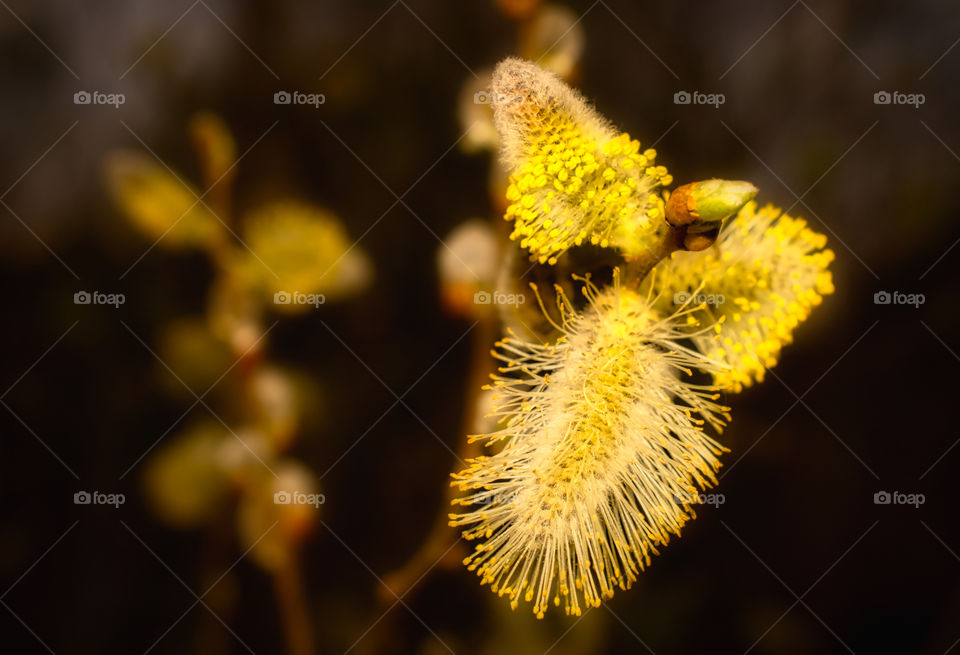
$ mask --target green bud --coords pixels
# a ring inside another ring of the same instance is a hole
[[[758,189],[751,183],[744,181],[732,181],[716,179],[712,179],[696,183],[690,193],[690,198],[694,204],[692,213],[697,219],[696,223],[709,224],[708,230],[737,212],[746,204],[756,196]]]
[[[717,179],[710,179],[681,186],[674,191],[667,204],[666,215],[668,222],[675,227],[687,227],[687,233],[706,232],[717,229],[722,221],[736,213],[757,194],[758,190],[753,184],[743,181],[733,181]]]

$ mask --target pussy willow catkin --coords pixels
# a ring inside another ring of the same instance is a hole
[[[451,515],[452,525],[465,526],[464,537],[481,541],[465,563],[515,607],[521,600],[533,603],[533,611],[541,618],[551,601],[571,614],[579,614],[584,606],[596,606],[616,588],[628,588],[659,547],[691,517],[699,490],[714,483],[722,447],[703,430],[706,424],[719,428],[727,416],[713,389],[690,382],[692,368],[716,370],[715,364],[677,344],[676,316],[661,318],[651,307],[650,298],[617,285],[601,291],[589,283],[584,286],[590,307],[578,314],[561,293],[562,337],[546,346],[507,338],[498,343],[495,355],[503,364],[492,385],[496,393],[496,413],[505,418],[503,430],[474,438],[490,443],[505,442],[499,453],[470,460],[468,468],[453,477],[465,495],[458,503],[474,507],[469,513]]]

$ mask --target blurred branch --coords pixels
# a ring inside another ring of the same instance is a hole
[[[285,564],[277,569],[273,575],[275,593],[279,603],[279,614],[282,621],[287,644],[287,652],[291,655],[312,655],[314,651],[314,641],[308,609],[308,605],[301,580],[299,557],[290,557]]]

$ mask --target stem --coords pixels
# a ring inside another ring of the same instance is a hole
[[[314,651],[314,640],[305,596],[301,580],[298,554],[293,553],[285,563],[273,573],[274,590],[279,604],[280,614],[283,625],[288,651],[292,655],[312,655]]]
[[[675,251],[684,249],[684,240],[686,233],[686,227],[677,228],[665,222],[664,228],[661,232],[661,239],[648,252],[636,257],[626,259],[622,281],[625,286],[636,289],[657,263],[669,256]]]
[[[226,274],[230,263],[231,251],[231,244],[226,233],[219,231],[206,242],[207,253],[220,272]]]
[[[216,522],[208,526],[205,531],[200,559],[200,578],[203,588],[207,588],[211,585],[217,583],[217,577],[229,563],[233,549],[233,528],[232,513],[228,512],[219,517]],[[211,616],[207,614],[207,619],[199,624],[195,637],[196,651],[211,655],[219,655],[228,653],[228,635]],[[220,587],[212,589],[206,596],[206,601],[219,618],[229,623],[233,617],[236,601],[235,593],[231,586],[231,580],[228,578],[218,582],[227,589]]]

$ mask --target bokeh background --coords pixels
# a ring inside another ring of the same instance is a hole
[[[960,7],[942,2],[674,2],[619,0],[565,2],[584,41],[572,79],[611,121],[656,149],[679,183],[713,176],[754,181],[762,199],[791,209],[830,237],[837,290],[806,323],[767,382],[736,397],[720,484],[724,505],[705,508],[632,588],[579,620],[511,611],[458,564],[458,545],[396,602],[389,576],[416,555],[445,507],[447,482],[463,440],[476,321],[445,311],[436,262],[442,239],[467,218],[500,219],[490,188],[491,152],[466,152],[460,97],[485,69],[517,49],[524,4],[485,1],[309,2],[304,1],[88,2],[5,0],[0,8],[0,135],[0,243],[4,296],[0,476],[0,628],[6,653],[289,652],[287,613],[303,610],[316,652],[399,653],[745,653],[946,653],[960,641],[960,542],[954,480],[960,468],[954,392],[960,358],[957,304],[960,65]],[[216,269],[203,252],[157,247],[127,219],[109,192],[104,163],[116,149],[150,152],[200,190],[204,187],[187,126],[199,110],[214,111],[235,136],[239,157],[231,198],[239,215],[270,199],[293,197],[333,212],[373,266],[365,290],[297,316],[267,314],[262,326],[274,324],[262,356],[309,378],[296,438],[285,455],[307,469],[325,500],[300,543],[300,603],[293,609],[277,600],[277,576],[249,556],[231,503],[202,528],[176,529],[159,519],[144,488],[147,450],[221,411],[233,429],[231,383],[199,405],[152,353],[173,320],[204,314]],[[77,490],[125,494],[121,508],[73,504]],[[126,294],[121,307],[73,304],[79,290]],[[325,94],[320,107],[273,104],[278,90]],[[73,104],[80,90],[125,94],[121,107]],[[722,106],[676,105],[675,92],[724,93]],[[874,504],[879,491],[924,494],[920,507]],[[875,92],[923,93],[922,106],[874,104]],[[921,306],[875,304],[880,291],[924,294]]]

